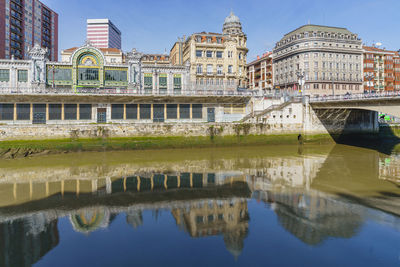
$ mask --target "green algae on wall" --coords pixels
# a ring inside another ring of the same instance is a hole
[[[4,141],[0,142],[0,157],[5,158],[15,158],[54,153],[58,153],[80,151],[101,151],[124,150],[164,149],[171,148],[219,147],[230,146],[265,145],[283,145],[298,144],[298,136],[293,134],[286,135],[256,135],[214,136],[184,137],[134,137],[112,138],[79,139],[29,140]],[[329,135],[316,135],[305,137],[305,143],[327,143],[332,142]]]

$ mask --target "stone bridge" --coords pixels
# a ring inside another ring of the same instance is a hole
[[[389,114],[393,116],[400,117],[400,96],[393,95],[393,96],[374,96],[360,96],[350,97],[343,96],[330,98],[326,99],[322,98],[314,98],[310,99],[310,104],[314,110],[319,109],[353,109],[374,111]]]
[[[392,115],[400,118],[400,95],[394,94],[382,94],[366,95],[362,94],[360,95],[347,95],[323,97],[314,97],[303,99],[305,116],[304,117],[305,133],[320,133],[324,131],[332,135],[340,135],[344,133],[379,133],[378,112]]]

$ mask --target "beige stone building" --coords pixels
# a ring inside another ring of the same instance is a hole
[[[246,76],[247,38],[242,29],[241,23],[238,17],[232,13],[225,19],[222,33],[202,32],[193,34],[184,40],[180,39],[175,43],[170,52],[170,56],[172,64],[183,64],[190,62],[190,79],[194,88],[209,89],[215,89],[234,90],[240,87],[245,87]]]
[[[299,91],[299,75],[303,76],[305,83],[302,87],[302,94],[318,96],[330,95],[355,94],[363,93],[362,82],[362,60],[363,56],[362,42],[358,35],[345,28],[323,26],[317,25],[304,25],[285,35],[281,40],[277,42],[273,52],[273,77],[274,86],[284,90],[292,90]]]

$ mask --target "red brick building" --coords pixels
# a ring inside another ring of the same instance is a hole
[[[272,52],[265,52],[261,57],[257,55],[257,59],[251,62],[246,65],[247,75],[247,85],[248,89],[253,90],[257,90],[265,92],[271,91],[273,89],[272,72]]]
[[[392,51],[381,49],[376,47],[364,46],[363,62],[364,72],[364,90],[368,92],[378,92],[400,90],[400,57],[398,51]]]

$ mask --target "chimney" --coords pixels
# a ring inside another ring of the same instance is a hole
[[[257,54],[257,60],[261,59],[260,58],[259,54],[258,56]]]

